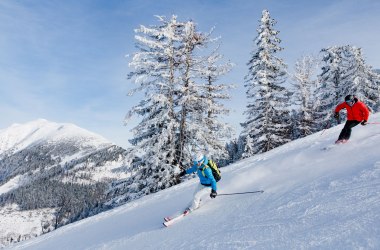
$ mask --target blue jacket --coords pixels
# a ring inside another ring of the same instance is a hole
[[[196,171],[202,185],[209,186],[211,186],[213,190],[217,191],[217,187],[216,182],[212,173],[212,171],[210,167],[205,167],[206,164],[207,166],[208,160],[204,155],[204,161],[202,165],[198,167],[197,164],[197,162],[194,162],[193,166],[185,171],[188,174],[194,173]],[[204,171],[205,177],[202,172],[202,171],[204,167]]]

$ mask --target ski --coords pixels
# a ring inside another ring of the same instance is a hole
[[[164,218],[165,222],[163,222],[163,225],[166,227],[168,227],[173,224],[180,220],[184,217],[190,213],[187,211],[185,211],[185,212],[173,218],[166,217]]]
[[[324,151],[327,151],[334,148],[340,146],[338,145],[343,145],[347,143],[347,141],[341,141],[343,142],[338,141],[336,142],[334,143],[336,144],[329,145],[321,149]]]
[[[320,149],[323,151],[327,151],[330,150],[338,145],[335,144],[333,145],[329,145]]]
[[[340,145],[342,145],[348,143],[348,140],[338,140],[334,143],[336,144],[329,145],[321,149],[324,151],[327,151]]]

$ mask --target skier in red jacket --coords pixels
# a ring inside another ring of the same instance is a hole
[[[369,115],[369,111],[365,104],[359,101],[358,98],[353,95],[347,95],[344,102],[336,106],[334,118],[339,118],[339,111],[343,109],[347,109],[347,120],[344,127],[341,132],[337,141],[335,142],[338,144],[347,142],[350,137],[351,133],[351,129],[361,123],[361,125],[366,125],[368,120]]]

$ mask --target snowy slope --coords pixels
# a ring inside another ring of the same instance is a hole
[[[64,227],[50,233],[14,246],[15,249],[380,249],[380,125],[355,126],[350,143],[322,150],[334,142],[343,126],[341,125],[333,128],[293,142],[266,153],[241,161],[222,169],[223,178],[219,184],[219,193],[251,191],[261,189],[266,191],[262,194],[220,196],[213,200],[207,198],[201,208],[171,227],[162,228],[162,218],[186,207],[191,198],[197,180],[195,179],[155,194],[150,195],[115,209]],[[380,114],[371,116],[370,121],[380,121]]]

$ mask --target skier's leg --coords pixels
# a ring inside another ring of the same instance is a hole
[[[194,191],[194,195],[193,199],[185,210],[185,211],[178,212],[169,217],[165,217],[164,219],[165,221],[169,221],[184,214],[186,215],[186,214],[199,208],[200,206],[201,200],[203,196],[208,194],[209,192],[210,194],[210,188],[212,187],[208,187],[201,184],[198,184],[195,190]]]
[[[347,133],[351,133],[347,130],[349,130],[349,125],[348,127],[349,121],[346,121],[346,122],[338,138],[338,141],[340,141],[346,138],[347,137]]]
[[[171,215],[170,217],[166,217],[165,219],[166,221],[176,217],[185,213],[188,211],[192,211],[198,208],[201,200],[198,193],[202,191],[205,187],[204,185],[198,184],[195,189],[194,192],[194,197],[193,199],[187,207],[182,211],[176,212],[176,213]]]
[[[195,189],[194,192],[194,197],[192,201],[186,208],[182,211],[177,212],[169,217],[165,218],[165,220],[174,218],[178,216],[183,214],[184,212],[185,214],[187,210],[193,211],[191,210],[190,209],[196,201],[194,201],[195,199],[196,194],[200,191],[202,190],[203,186],[204,185],[198,184]]]
[[[345,133],[342,139],[347,140],[349,140],[350,136],[351,136],[352,128],[356,126],[360,123],[359,121],[351,120],[346,122],[345,127],[346,128]]]
[[[351,120],[347,120],[338,138],[338,141],[344,140],[348,140],[350,138],[351,134],[352,128],[356,126],[360,123],[359,121]]]
[[[194,195],[193,201],[191,203],[189,207],[189,210],[192,211],[197,210],[195,209],[199,208],[201,202],[201,198],[205,195],[210,192],[209,189],[211,187],[203,186],[202,184],[198,184],[198,185],[195,190]]]
[[[165,221],[171,220],[171,219],[181,215],[185,212],[193,211],[194,210],[198,208],[200,204],[201,198],[206,191],[207,194],[207,187],[200,184],[198,184],[195,189],[194,191],[194,195],[193,199],[183,212],[181,211],[177,212],[169,217],[164,217]]]

